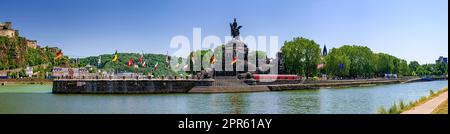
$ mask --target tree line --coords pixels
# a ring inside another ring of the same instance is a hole
[[[421,65],[416,61],[407,62],[406,60],[384,53],[375,53],[369,48],[365,46],[351,45],[344,45],[338,48],[332,48],[326,56],[322,56],[321,53],[320,45],[314,41],[303,37],[299,37],[290,41],[286,41],[281,49],[282,52],[287,73],[291,74],[295,74],[308,77],[313,77],[318,76],[321,74],[326,74],[331,77],[356,78],[367,78],[382,77],[386,74],[396,74],[399,76],[415,76],[438,75],[444,75],[448,74],[448,65],[444,63],[428,64]],[[323,67],[317,66],[323,63]]]

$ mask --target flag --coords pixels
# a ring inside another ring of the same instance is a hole
[[[158,61],[155,65],[154,70],[157,70],[158,68]]]
[[[115,62],[118,60],[118,56],[117,49],[113,55],[113,57],[112,61]]]
[[[317,67],[317,69],[322,69],[324,66],[324,64],[318,64]]]
[[[216,62],[215,55],[213,54],[210,60],[211,65],[212,64],[215,64]]]
[[[195,64],[195,56],[193,52],[191,58],[192,64]]]
[[[232,60],[231,64],[235,64],[237,62],[237,58],[234,56]]]
[[[142,65],[143,63],[143,58],[144,58],[142,54],[139,59],[139,61]]]
[[[339,69],[344,69],[344,64],[342,63],[339,64]]]
[[[54,59],[55,60],[56,60],[62,57],[63,55],[62,51],[60,50],[56,55]]]
[[[169,59],[168,50],[166,54],[166,55],[165,63],[168,67],[170,63]]]
[[[187,64],[183,66],[183,70],[185,71],[189,71],[189,64]]]
[[[140,57],[139,58],[139,63],[142,64],[143,64],[144,60],[144,54],[142,50]]]
[[[98,65],[97,66],[99,67],[101,63],[101,56],[99,56]]]
[[[146,67],[146,63],[145,60],[142,64],[142,67],[145,68]]]
[[[128,63],[128,67],[130,68],[133,63],[133,59],[131,57]]]

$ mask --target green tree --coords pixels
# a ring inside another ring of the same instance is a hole
[[[399,75],[404,76],[410,75],[410,73],[407,62],[406,60],[399,60]]]
[[[268,58],[267,57],[267,53],[263,51],[251,51],[250,53],[249,51],[248,57],[249,61],[251,59],[252,60],[256,60],[256,52],[258,52],[258,58],[259,60],[264,59]]]
[[[348,56],[339,49],[335,48],[333,48],[329,54],[325,57],[326,64],[325,69],[328,75],[332,76],[347,77],[349,76],[349,72],[350,68],[349,66],[350,64],[350,60]]]
[[[416,75],[417,73],[417,69],[419,68],[420,64],[416,61],[411,61],[409,65],[408,65],[410,72],[411,70],[411,75]]]
[[[434,70],[433,74],[436,75],[443,75],[447,74],[448,70],[448,64],[442,63],[443,62],[439,62],[435,64]]]
[[[375,69],[375,63],[374,59],[376,59],[373,53],[368,47],[364,46],[360,46],[352,45],[354,46],[345,45],[341,47],[338,49],[342,49],[343,53],[344,53],[349,57],[350,61],[350,70],[349,72],[350,76],[355,77],[370,77],[374,75]]]
[[[295,38],[291,41],[286,41],[281,49],[282,52],[284,56],[286,68],[287,72],[290,73],[295,74],[302,75],[306,76],[306,78],[313,76],[317,74],[317,64],[319,63],[320,59],[320,46],[312,40],[307,39],[302,37],[298,38]]]
[[[388,54],[382,53],[378,53],[377,55],[376,53],[377,60],[376,64],[377,68],[377,72],[379,76],[383,76],[385,74],[390,74],[395,73],[395,69],[394,60],[396,59],[395,57]]]
[[[23,67],[19,73],[19,77],[28,77],[26,75],[26,71]]]
[[[256,57],[256,53],[258,53],[258,59],[259,63],[264,62],[265,62],[267,57],[267,53],[262,51],[251,51],[250,53],[249,51],[248,57],[249,63],[255,64],[256,67],[256,62],[257,58]],[[260,64],[259,64],[260,66],[262,65]]]

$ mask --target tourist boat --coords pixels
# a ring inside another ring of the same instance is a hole
[[[425,81],[433,81],[433,79],[431,78],[426,77],[422,77],[422,79],[420,80]]]

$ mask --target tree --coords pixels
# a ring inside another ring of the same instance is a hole
[[[448,70],[448,64],[442,63],[443,62],[439,62],[435,64],[434,70],[433,74],[436,75],[443,75],[447,74]]]
[[[19,73],[19,77],[26,77],[26,70],[23,68],[22,68]]]
[[[411,70],[411,75],[416,75],[417,74],[417,70],[420,66],[420,64],[416,61],[411,61],[409,65],[408,65],[410,72]]]
[[[320,46],[312,40],[307,39],[302,37],[298,38],[295,38],[291,41],[286,41],[281,49],[282,52],[284,56],[286,68],[287,72],[293,74],[302,75],[306,76],[306,78],[313,76],[317,74],[317,67],[316,67],[320,60]]]
[[[339,48],[339,49],[349,57],[350,61],[350,68],[349,72],[350,76],[355,77],[372,77],[375,73],[374,74],[375,66],[374,61],[375,57],[373,53],[368,47],[364,46],[360,46],[352,45],[354,46],[345,45]]]
[[[325,57],[326,64],[325,69],[328,75],[333,76],[345,77],[349,76],[349,72],[350,68],[349,66],[350,64],[350,60],[348,56],[339,49],[333,48],[329,54]]]
[[[256,53],[258,53],[258,58],[259,60],[263,60],[264,58],[264,61],[267,57],[267,53],[263,51],[251,51],[250,53],[249,51],[248,58],[250,60],[256,60]]]
[[[249,51],[248,58],[250,64],[255,64],[256,67],[256,60],[258,60],[259,66],[261,66],[261,62],[265,62],[267,57],[267,53],[263,51],[251,51],[250,53]],[[255,57],[258,56],[258,58]],[[255,54],[258,53],[257,55]]]
[[[399,75],[404,76],[410,75],[410,73],[407,62],[406,60],[399,60]]]
[[[377,55],[376,53],[377,60],[376,64],[377,68],[377,74],[378,72],[379,76],[383,76],[385,74],[390,74],[395,73],[395,69],[394,60],[396,59],[395,57],[388,54],[382,53],[378,53]]]

